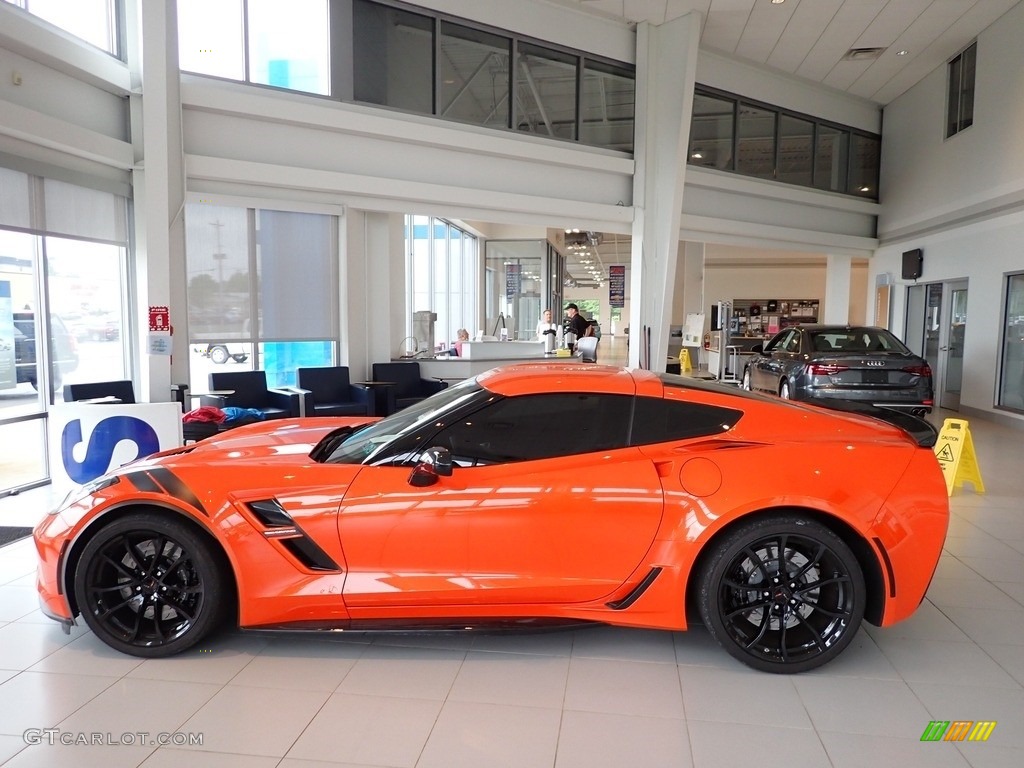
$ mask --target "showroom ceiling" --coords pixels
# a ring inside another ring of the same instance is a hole
[[[786,0],[774,4],[771,0],[551,0],[556,3],[605,18],[661,24],[696,10],[702,14],[701,48],[716,51],[780,72],[839,90],[884,106],[958,53],[992,23],[1023,0]],[[608,265],[630,263],[630,237],[604,234],[593,256],[606,276]],[[569,271],[583,286],[591,282],[588,264],[582,264],[577,253],[569,253]],[[743,249],[727,249],[720,255],[723,261],[750,264],[756,255]],[[814,254],[787,254],[787,258],[825,261],[823,256]],[[720,257],[713,246],[707,256],[710,261]]]

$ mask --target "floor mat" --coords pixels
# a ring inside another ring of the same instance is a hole
[[[0,526],[0,547],[31,535],[33,529],[29,527]]]

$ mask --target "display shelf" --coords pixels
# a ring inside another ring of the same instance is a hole
[[[733,299],[730,326],[731,339],[733,343],[741,343],[743,339],[760,341],[771,337],[786,327],[803,323],[818,323],[820,304],[819,299]]]

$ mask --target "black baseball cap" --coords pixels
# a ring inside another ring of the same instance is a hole
[[[570,309],[574,309],[578,311],[578,306],[574,303],[570,303],[566,306],[566,310]]]

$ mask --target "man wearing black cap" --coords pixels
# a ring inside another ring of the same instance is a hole
[[[585,336],[589,325],[587,321],[579,313],[576,303],[569,303],[566,308],[566,317],[563,324],[564,334],[570,333],[575,334],[571,343],[567,340],[567,345],[569,349],[574,351],[576,340]]]

